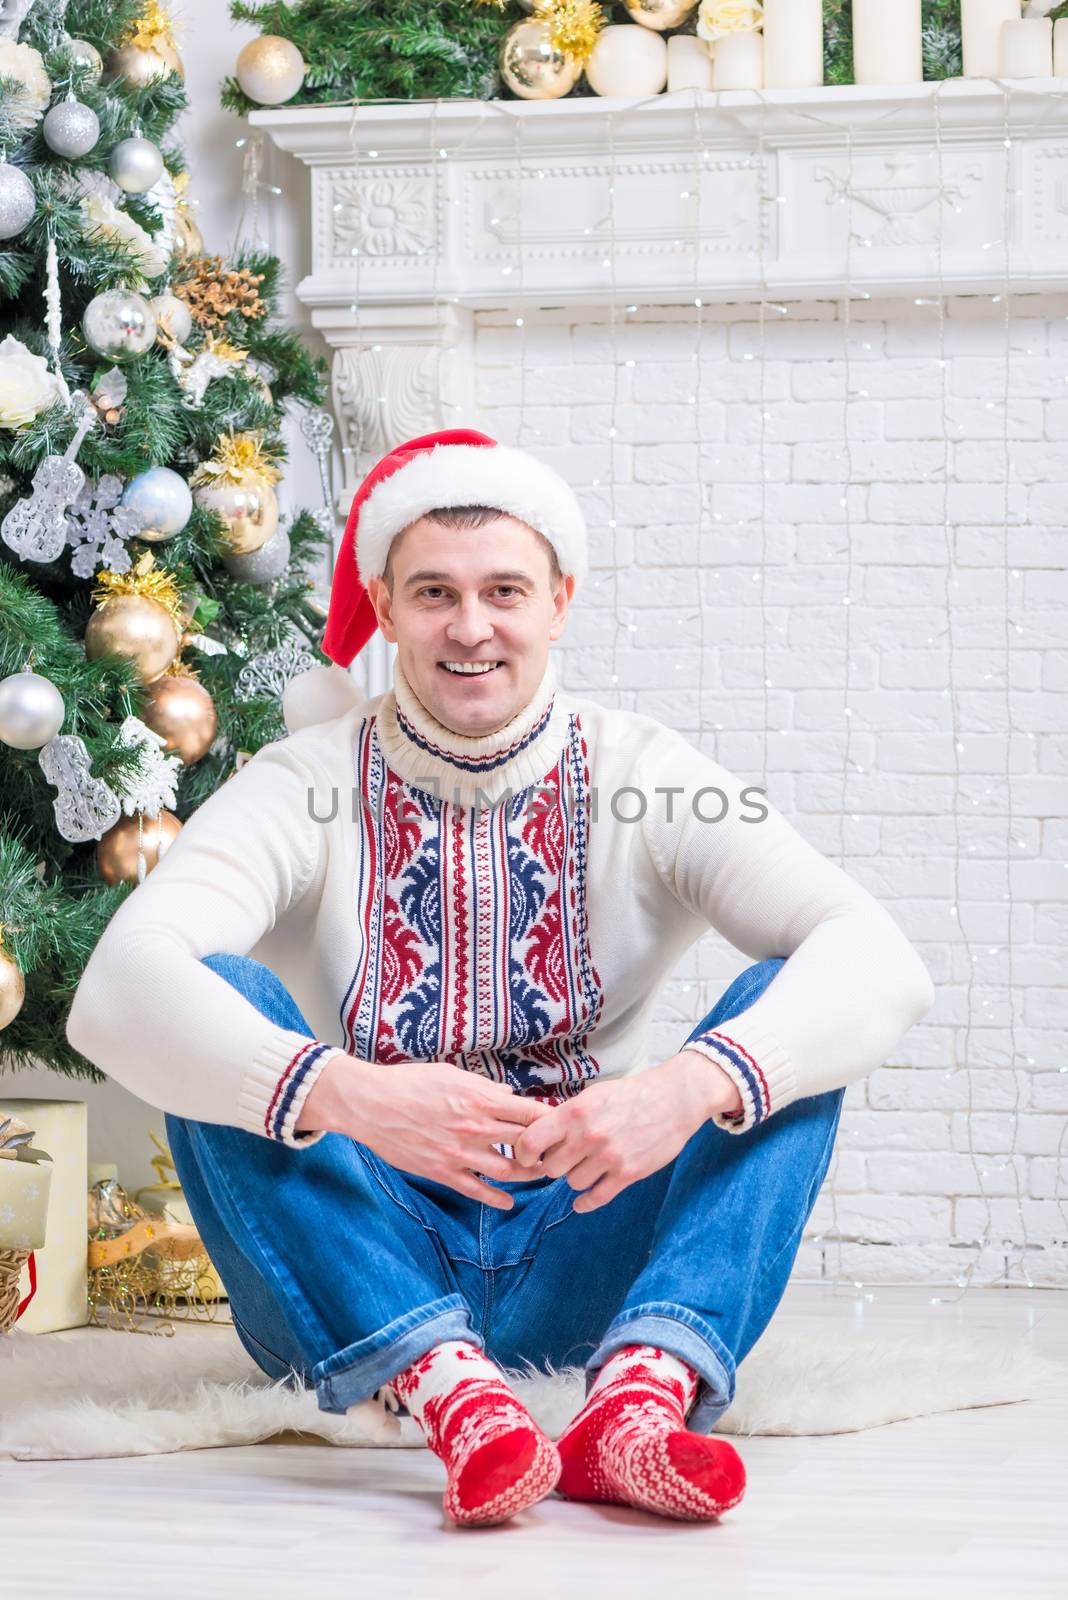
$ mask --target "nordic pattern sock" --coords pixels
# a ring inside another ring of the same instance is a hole
[[[420,1424],[430,1449],[443,1461],[449,1474],[443,1502],[446,1515],[458,1524],[470,1526],[498,1523],[543,1498],[556,1484],[561,1464],[554,1442],[540,1430],[495,1365],[472,1342],[447,1340],[419,1357],[392,1380],[393,1390]]]
[[[697,1393],[698,1377],[686,1363],[657,1347],[633,1345],[618,1349],[600,1369],[583,1408],[557,1441],[563,1465],[557,1491],[567,1499],[621,1503],[683,1520],[711,1520],[741,1500],[745,1487],[745,1465],[727,1440],[688,1431],[684,1421]]]

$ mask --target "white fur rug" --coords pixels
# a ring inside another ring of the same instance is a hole
[[[0,1453],[21,1460],[73,1459],[158,1454],[196,1448],[252,1444],[288,1430],[317,1436],[335,1445],[409,1446],[423,1443],[416,1424],[368,1400],[339,1417],[319,1411],[313,1390],[291,1390],[256,1368],[229,1324],[179,1324],[174,1338],[87,1328],[43,1335],[14,1331],[0,1339]],[[1066,1377],[1063,1369],[1016,1343],[993,1337],[942,1332],[892,1338],[839,1327],[816,1330],[779,1321],[771,1325],[739,1368],[734,1402],[715,1431],[735,1435],[814,1435],[854,1431],[925,1414],[1036,1399]],[[584,1392],[581,1368],[551,1374],[512,1374],[516,1389],[546,1432],[557,1436],[581,1404]]]

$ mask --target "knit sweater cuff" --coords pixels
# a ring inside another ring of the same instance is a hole
[[[263,1045],[247,1071],[239,1093],[236,1124],[249,1131],[296,1148],[303,1148],[319,1141],[328,1130],[323,1129],[298,1133],[294,1130],[307,1097],[323,1069],[339,1051],[338,1047],[280,1027],[274,1036]]]
[[[722,1027],[706,1030],[684,1044],[681,1049],[695,1051],[712,1060],[726,1072],[741,1093],[742,1112],[716,1112],[711,1119],[716,1126],[733,1133],[744,1133],[799,1097],[797,1079],[786,1049],[772,1032],[746,1025],[743,1017],[727,1019]]]

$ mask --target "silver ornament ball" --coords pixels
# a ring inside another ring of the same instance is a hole
[[[99,82],[104,67],[100,53],[89,41],[77,38],[70,38],[67,43],[67,50],[73,65],[84,70],[88,69],[88,81],[94,83]]]
[[[82,328],[86,341],[97,353],[114,361],[132,360],[146,352],[155,341],[157,329],[155,316],[147,300],[130,289],[113,289],[98,294],[88,304],[83,314]]]
[[[64,721],[65,707],[62,696],[54,684],[44,676],[32,671],[22,671],[0,681],[0,741],[16,749],[40,749],[58,733]]]
[[[291,548],[288,533],[284,528],[280,528],[261,548],[244,555],[234,555],[222,558],[226,569],[237,580],[255,585],[265,585],[280,576],[288,567],[291,555]]]
[[[74,99],[68,99],[51,107],[44,119],[42,130],[45,141],[53,152],[67,159],[77,159],[92,150],[99,138],[100,128],[98,117],[91,108]]]
[[[190,517],[193,505],[192,493],[186,479],[170,468],[155,465],[130,480],[123,492],[120,504],[134,511],[141,519],[142,531],[136,536],[149,542],[161,542],[172,537],[184,528]]]
[[[36,198],[33,185],[21,169],[5,161],[0,161],[0,239],[11,238],[22,232],[32,219],[36,209]]]
[[[113,180],[128,194],[141,194],[151,188],[161,177],[163,170],[163,159],[158,147],[151,141],[142,137],[128,137],[115,145],[109,157],[109,173]]]
[[[158,331],[170,333],[180,344],[184,345],[192,330],[192,315],[186,302],[170,292],[165,292],[152,298],[150,305],[156,318]]]

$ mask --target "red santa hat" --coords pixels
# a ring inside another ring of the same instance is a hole
[[[365,585],[372,576],[382,576],[392,541],[407,526],[435,508],[483,504],[512,515],[542,534],[554,548],[562,574],[572,574],[579,585],[587,567],[587,541],[584,517],[572,488],[558,473],[526,451],[501,444],[482,432],[455,428],[421,436],[396,446],[369,471],[353,498],[334,572],[322,650],[336,665],[347,668],[377,629],[377,618]]]

